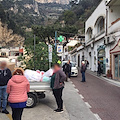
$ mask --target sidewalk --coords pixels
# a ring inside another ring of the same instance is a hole
[[[34,108],[28,108],[24,109],[23,116],[22,115],[22,120],[69,120],[69,116],[67,111],[64,107],[64,113],[58,114],[60,113],[56,113],[53,111],[56,107],[56,103],[53,94],[52,96],[52,92],[48,91],[46,93],[46,98],[44,99],[40,99],[40,102],[38,103],[37,104]],[[11,109],[8,105],[7,109],[10,113],[9,116],[8,116],[4,114],[0,113],[0,120],[13,120],[11,119],[10,119],[12,112],[11,114]]]
[[[118,87],[120,87],[120,81],[111,79],[101,76],[97,76],[97,73],[90,70],[87,70],[87,74],[88,73],[96,77],[109,83]]]
[[[67,82],[65,86],[64,95],[64,100],[65,106],[68,112],[70,119],[71,120],[97,120],[94,115],[89,108],[85,103],[78,92],[74,87],[75,87],[71,82]]]
[[[23,120],[28,120],[32,119],[39,120],[39,119],[46,120],[78,120],[96,120],[95,116],[94,115],[89,108],[85,103],[78,92],[74,87],[74,86],[71,82],[67,82],[65,86],[63,98],[65,107],[64,108],[64,113],[60,114],[58,113],[54,113],[53,110],[54,109],[56,108],[56,104],[53,96],[51,92],[46,92],[47,97],[45,99],[41,100],[40,99],[40,103],[38,103],[36,107],[29,109],[25,109],[23,115]],[[10,117],[5,115],[5,114],[0,113],[0,120],[13,120],[7,117]],[[11,110],[9,106],[7,109],[11,112]]]

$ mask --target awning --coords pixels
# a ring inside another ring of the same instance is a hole
[[[73,40],[71,41],[66,45],[72,47],[73,47],[79,42],[77,40]]]

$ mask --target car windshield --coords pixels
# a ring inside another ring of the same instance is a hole
[[[72,65],[72,67],[76,67],[76,64],[75,63],[71,63]]]

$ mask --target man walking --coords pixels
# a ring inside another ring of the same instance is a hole
[[[101,76],[101,64],[99,60],[98,63],[98,68],[97,75],[100,76]]]
[[[81,71],[82,75],[82,81],[80,82],[86,82],[85,75],[86,70],[86,66],[84,61],[82,61]]]
[[[11,72],[7,67],[7,63],[4,61],[3,60],[0,64],[0,107],[2,107],[2,112],[3,113],[8,114],[10,113],[6,110],[7,102],[7,96],[8,96],[6,92],[7,84],[9,80],[9,78],[10,80],[12,76]],[[1,105],[1,99],[2,101],[2,106]]]
[[[70,61],[71,60],[68,61],[70,69],[69,67],[70,70],[69,71],[69,79],[71,76],[72,64]]]

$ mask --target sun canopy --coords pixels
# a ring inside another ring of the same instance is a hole
[[[68,46],[73,47],[79,42],[76,40],[71,40],[67,45]]]

